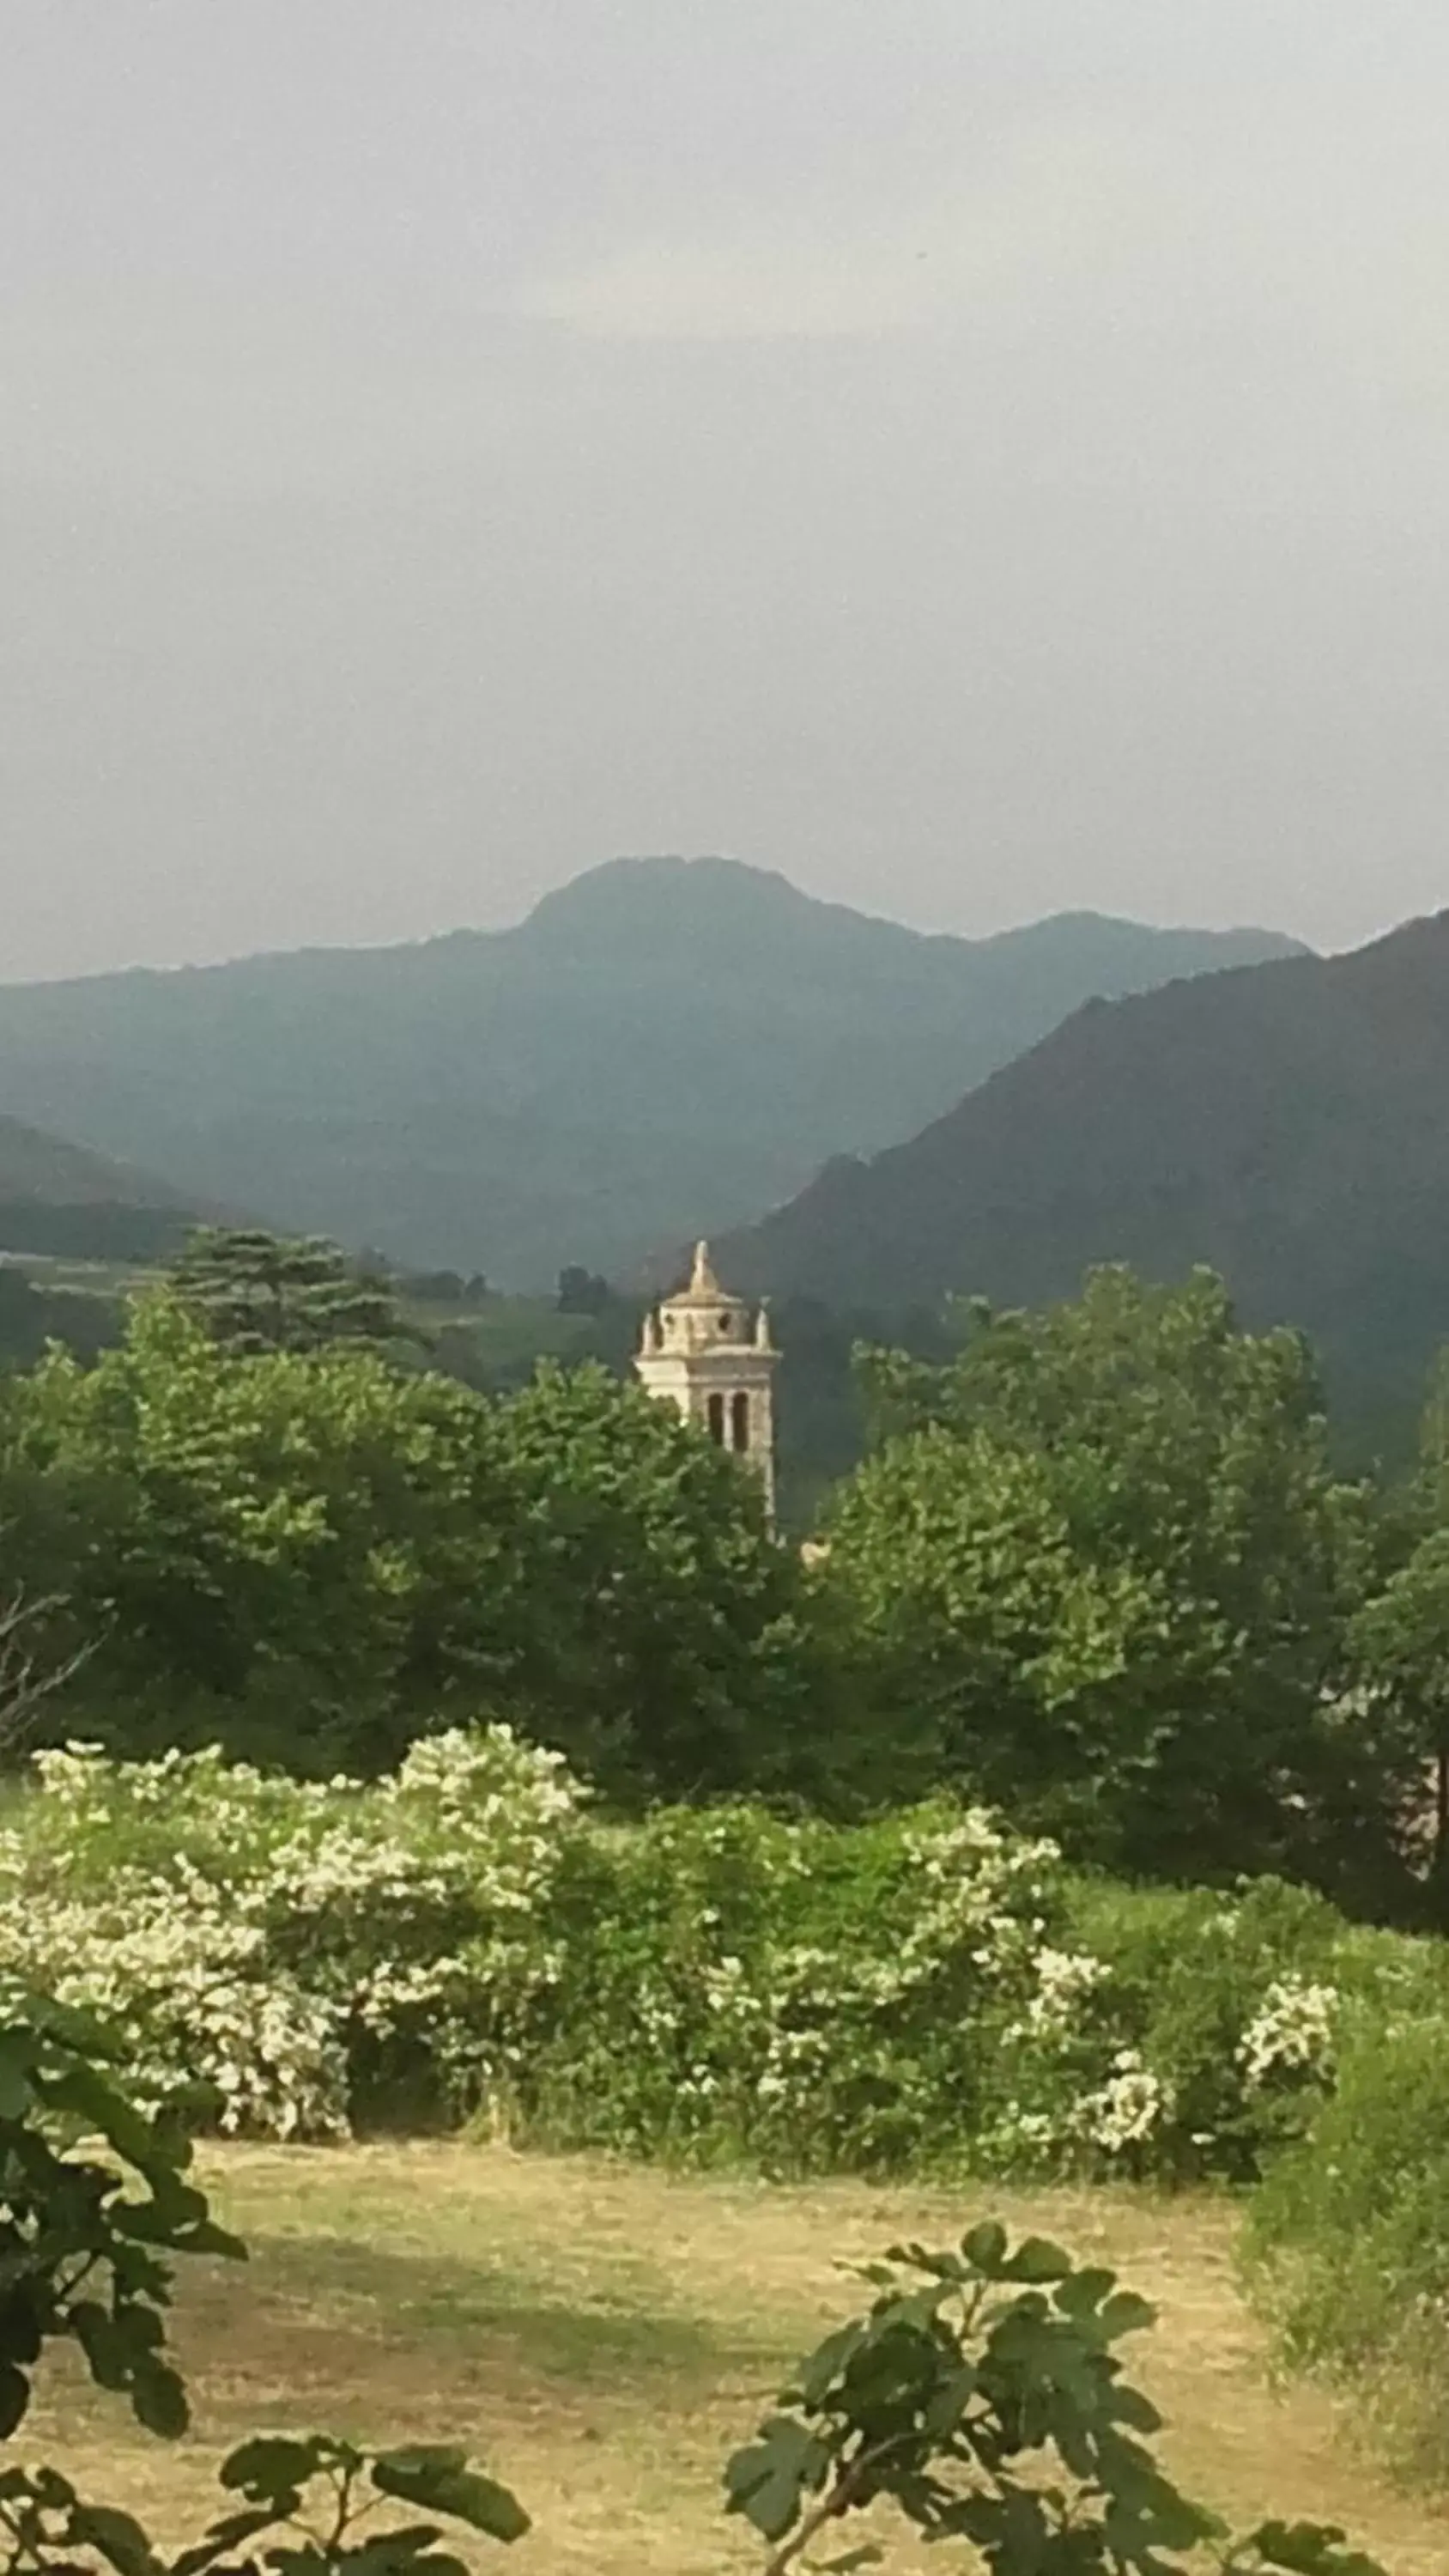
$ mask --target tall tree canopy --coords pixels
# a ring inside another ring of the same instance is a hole
[[[1223,1285],[1209,1273],[1164,1289],[1116,1268],[1092,1274],[1079,1301],[1031,1315],[970,1307],[962,1350],[944,1367],[874,1351],[862,1365],[882,1444],[837,1501],[830,1578],[852,1601],[901,1724],[940,1771],[1067,1833],[1076,1848],[1133,1868],[1204,1873],[1282,1866],[1342,1875],[1356,1853],[1384,1865],[1391,1840],[1375,1746],[1348,1710],[1348,1622],[1369,1581],[1373,1533],[1366,1494],[1336,1481],[1328,1462],[1315,1369],[1298,1335],[1240,1331]]]
[[[1449,1922],[1449,1351],[1445,1351],[1432,1374],[1423,1418],[1419,1472],[1398,1502],[1398,1546],[1382,1580],[1362,1607],[1353,1632],[1361,1689],[1376,1712],[1405,1780],[1410,1837],[1427,1847],[1429,1906],[1436,1922]]]
[[[336,1244],[322,1237],[284,1238],[262,1229],[204,1227],[193,1231],[169,1274],[173,1294],[203,1322],[214,1339],[237,1353],[251,1355],[269,1351],[311,1352],[343,1341],[383,1346],[407,1336],[408,1329],[390,1285],[357,1269]]]
[[[404,1373],[359,1347],[239,1352],[216,1341],[186,1300],[161,1294],[134,1309],[127,1341],[87,1372],[56,1351],[32,1375],[0,1384],[0,1534],[12,1579],[68,1598],[77,1634],[100,1641],[85,1676],[87,1727],[137,1750],[174,1740],[212,1740],[305,1770],[391,1761],[410,1736],[436,1720],[509,1711],[623,1799],[783,1784],[810,1758],[795,1563],[768,1540],[754,1482],[671,1413],[593,1367],[568,1375],[546,1368],[523,1393],[493,1400],[431,1372]]]

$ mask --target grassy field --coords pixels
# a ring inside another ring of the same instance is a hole
[[[798,2190],[735,2181],[687,2180],[591,2160],[527,2158],[449,2143],[336,2151],[239,2149],[212,2156],[206,2177],[226,2218],[254,2245],[249,2269],[197,2267],[180,2307],[177,2343],[196,2395],[196,2433],[174,2452],[135,2437],[118,2407],[67,2373],[27,2428],[26,2450],[48,2449],[90,2492],[141,2510],[167,2538],[200,2525],[217,2454],[251,2429],[330,2429],[367,2438],[462,2439],[523,2494],[537,2528],[506,2562],[521,2576],[713,2576],[759,2563],[744,2532],[720,2519],[716,2488],[723,2453],[745,2435],[785,2364],[854,2303],[833,2263],[875,2253],[902,2233],[945,2241],[988,2207],[1114,2264],[1162,2307],[1162,2326],[1138,2345],[1136,2372],[1170,2418],[1170,2461],[1189,2490],[1245,2523],[1265,2510],[1341,2521],[1398,2576],[1440,2576],[1449,2562],[1449,2521],[1392,2496],[1352,2457],[1329,2402],[1312,2392],[1267,2393],[1261,2346],[1233,2285],[1231,2211],[1212,2203],[1063,2193],[954,2196],[844,2184]]]

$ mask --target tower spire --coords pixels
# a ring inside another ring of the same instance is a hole
[[[688,1285],[667,1296],[645,1316],[635,1368],[646,1391],[664,1401],[761,1479],[768,1514],[773,1518],[774,1496],[773,1374],[778,1361],[765,1308],[755,1310],[720,1285],[705,1239],[696,1243]]]

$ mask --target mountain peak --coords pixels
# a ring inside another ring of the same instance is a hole
[[[724,856],[620,856],[597,865],[540,899],[514,937],[563,945],[608,940],[660,939],[764,936],[783,920],[803,921],[812,915],[845,909],[818,904],[782,874]]]

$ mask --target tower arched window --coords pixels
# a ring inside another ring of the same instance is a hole
[[[717,1445],[724,1446],[726,1428],[725,1399],[722,1393],[716,1392],[709,1395],[707,1411],[708,1427],[711,1438]]]
[[[732,1446],[736,1452],[746,1452],[750,1445],[750,1415],[748,1394],[744,1391],[738,1391],[732,1397],[731,1408]]]

